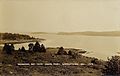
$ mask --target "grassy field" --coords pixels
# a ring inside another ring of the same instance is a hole
[[[103,63],[103,61],[99,61],[98,59],[97,64],[90,66],[86,65],[82,66],[83,65],[75,66],[66,66],[62,65],[54,66],[55,65],[48,66],[42,65],[44,66],[31,66],[33,65],[27,66],[19,66],[15,64],[20,63],[42,63],[40,62],[45,63],[56,63],[54,62],[61,63],[84,63],[86,64],[91,63],[91,60],[96,58],[92,58],[84,56],[80,55],[82,54],[78,54],[74,57],[71,55],[56,55],[56,54],[58,50],[58,48],[47,48],[47,52],[45,53],[41,53],[37,52],[33,53],[29,53],[28,51],[24,53],[20,53],[19,51],[12,52],[14,53],[12,55],[8,55],[1,52],[1,56],[2,64],[0,67],[0,74],[3,76],[100,76],[102,75],[101,70]],[[68,49],[69,48],[65,49],[68,50]]]

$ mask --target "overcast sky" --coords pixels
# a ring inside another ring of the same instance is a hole
[[[116,31],[114,30],[120,31],[120,0],[0,0],[0,32],[42,32],[40,31],[47,32],[61,32],[65,31],[70,32],[77,31]]]

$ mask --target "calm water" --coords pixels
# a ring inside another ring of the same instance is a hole
[[[30,34],[31,36],[38,37],[42,38],[47,39],[47,40],[43,42],[46,46],[51,47],[57,47],[62,46],[66,47],[81,48],[91,53],[85,54],[86,55],[92,57],[97,57],[97,58],[106,60],[108,56],[109,57],[115,55],[117,55],[117,52],[120,52],[120,37],[110,37],[94,36],[88,36],[72,35],[63,35],[47,34]],[[24,45],[23,46],[27,47],[28,47],[27,44],[22,44]],[[18,47],[19,47],[23,45],[19,45],[15,45]]]

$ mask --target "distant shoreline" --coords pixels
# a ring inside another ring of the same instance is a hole
[[[19,44],[31,42],[36,42],[36,41],[40,42],[46,40],[44,39],[38,39],[40,40],[36,39],[31,39],[33,40],[1,40],[0,43],[1,44],[9,43],[8,44],[10,43],[15,44]]]
[[[91,31],[87,31],[83,32],[60,32],[56,33],[46,32],[31,32],[31,34],[49,34],[62,35],[77,35],[90,36],[102,36],[107,37],[105,36],[114,37],[119,37],[120,35],[120,31],[105,31],[101,32]]]

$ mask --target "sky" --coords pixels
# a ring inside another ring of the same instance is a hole
[[[120,0],[0,0],[0,32],[70,32],[89,31],[120,31]]]

